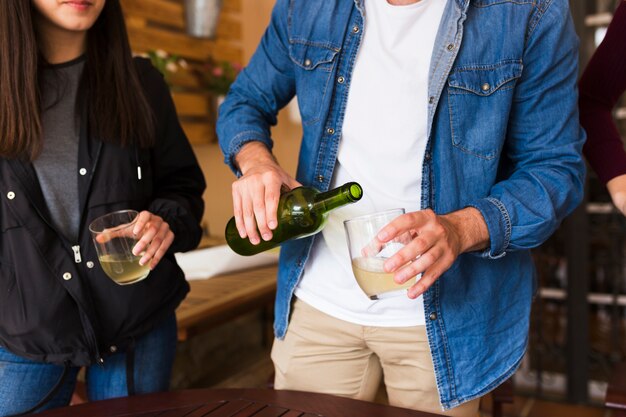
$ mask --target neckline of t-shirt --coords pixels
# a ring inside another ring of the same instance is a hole
[[[45,65],[44,69],[48,69],[55,70],[71,67],[82,63],[87,60],[86,59],[86,54],[83,54],[69,61],[64,62],[55,64],[49,64]]]
[[[429,0],[421,0],[415,3],[404,5],[397,5],[391,4],[386,0],[382,0],[384,4],[383,5],[386,9],[396,13],[399,13],[413,11],[421,8],[431,1]],[[369,0],[372,1],[381,1],[379,0]],[[439,0],[437,1],[443,1]]]

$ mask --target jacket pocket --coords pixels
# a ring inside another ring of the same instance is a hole
[[[22,226],[21,222],[14,216],[11,210],[7,206],[0,204],[0,232],[4,233],[5,232],[11,229],[18,228]]]
[[[16,312],[16,307],[20,315],[24,316],[23,306],[20,302],[16,303],[16,300],[20,301],[21,299],[20,295],[16,293],[16,282],[15,271],[12,265],[0,258],[0,317],[2,317],[3,322],[3,326],[7,326],[11,325],[7,322]]]
[[[513,97],[514,88],[517,80],[522,74],[523,66],[521,60],[506,60],[493,65],[483,65],[463,66],[453,69],[448,78],[448,100],[450,119],[452,142],[454,146],[463,152],[470,154],[482,159],[493,159],[500,153],[505,136]]]
[[[0,259],[0,291],[3,296],[10,296],[15,286],[15,275],[13,267],[7,263]]]
[[[290,40],[289,51],[290,58],[295,65],[296,81],[298,94],[297,96],[299,108],[304,125],[315,123],[319,120],[321,109],[329,89],[329,81],[333,72],[339,48],[317,43],[299,40]]]

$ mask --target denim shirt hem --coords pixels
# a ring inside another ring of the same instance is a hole
[[[518,357],[511,367],[504,372],[497,378],[482,388],[477,390],[475,393],[466,397],[456,398],[449,401],[443,401],[441,404],[444,412],[446,411],[478,398],[481,398],[490,392],[507,380],[512,377],[519,367],[523,359],[526,350],[522,350]]]

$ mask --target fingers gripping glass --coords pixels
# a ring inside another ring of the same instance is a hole
[[[416,282],[415,276],[403,284],[397,284],[393,278],[394,273],[385,272],[383,266],[385,261],[401,249],[412,240],[410,233],[405,233],[386,243],[380,242],[376,237],[379,231],[391,221],[404,213],[404,209],[393,209],[387,211],[371,214],[344,221],[353,273],[359,286],[370,299],[374,300],[406,294],[406,290]]]
[[[149,264],[142,265],[138,264],[143,254],[134,255],[132,251],[139,239],[133,234],[133,229],[137,221],[138,212],[133,210],[121,210],[96,218],[89,227],[102,269],[113,281],[120,285],[125,285],[138,282],[146,278],[150,272]]]

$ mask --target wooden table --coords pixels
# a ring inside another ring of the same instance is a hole
[[[317,416],[332,417],[437,417],[433,414],[322,394],[292,391],[282,391],[251,389],[203,389],[142,395],[95,402],[48,411],[37,415],[41,417],[128,417],[132,416],[143,417],[251,417],[313,417]]]
[[[191,290],[176,312],[178,327],[178,339],[182,341],[193,335],[223,323],[242,314],[272,305],[275,296],[276,288],[277,265],[258,268],[221,275],[204,280],[195,280],[189,281]]]

